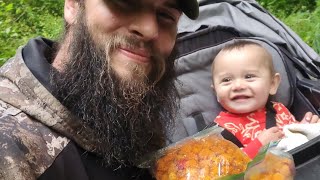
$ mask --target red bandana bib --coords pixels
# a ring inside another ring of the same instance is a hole
[[[243,145],[245,147],[259,135],[266,127],[266,109],[264,108],[254,112],[245,114],[233,114],[226,112],[220,112],[215,121],[218,125],[224,128],[233,134]],[[275,116],[277,126],[281,128],[285,125],[290,124],[296,122],[294,117],[283,104],[275,102],[271,102],[273,103],[273,107],[276,112],[276,118]]]

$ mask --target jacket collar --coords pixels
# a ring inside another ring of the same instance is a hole
[[[75,118],[40,82],[32,73],[25,63],[22,56],[22,48],[19,48],[16,54],[16,56],[7,61],[0,69],[0,88],[2,83],[5,83],[5,88],[10,88],[10,94],[6,91],[0,91],[0,96],[1,100],[21,110],[36,120],[70,139],[74,141],[83,148],[88,151],[100,154],[97,148],[98,144],[95,137],[95,133],[91,129],[83,127],[80,120]]]

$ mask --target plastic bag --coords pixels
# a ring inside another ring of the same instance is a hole
[[[216,126],[200,132],[193,136],[161,150],[153,156],[152,165],[153,172],[157,180],[174,180],[178,179],[191,180],[198,180],[215,179],[226,175],[239,174],[245,170],[250,159],[244,152],[231,142],[222,138],[220,134],[222,129]]]
[[[229,175],[218,179],[220,180],[293,180],[295,173],[295,168],[294,161],[292,155],[287,152],[277,149],[273,149],[277,142],[273,142],[268,144],[261,148],[257,156],[248,164],[247,169],[243,172],[239,174],[233,175]]]
[[[204,180],[208,179],[235,180],[241,179],[248,180],[289,180],[294,179],[295,171],[294,161],[291,154],[274,148],[277,143],[271,143],[261,148],[257,156],[252,160],[235,145],[231,142],[222,138],[220,134],[223,129],[219,127],[215,126],[199,133],[160,150],[150,156],[146,156],[144,160],[139,165],[140,168],[150,168],[157,180],[175,180],[179,179],[188,180]]]
[[[262,158],[257,156],[258,160],[259,161],[255,162],[256,157],[249,165],[245,173],[244,178],[246,180],[292,180],[294,179],[295,171],[295,167],[292,155],[286,152],[280,150],[274,149],[269,149],[271,150],[265,149],[266,153],[264,155],[264,152],[258,154],[258,156],[263,156]]]

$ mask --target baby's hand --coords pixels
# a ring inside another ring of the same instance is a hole
[[[319,116],[316,115],[311,113],[312,112],[307,112],[304,117],[300,123],[304,124],[313,123],[320,123],[320,120]]]
[[[267,129],[263,131],[259,134],[257,138],[261,142],[263,146],[273,141],[276,141],[281,139],[284,135],[281,129],[277,127],[273,127],[268,129]]]

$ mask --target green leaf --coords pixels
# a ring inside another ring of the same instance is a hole
[[[248,163],[247,168],[247,170],[252,167],[258,164],[263,161],[267,153],[268,149],[272,146],[274,146],[270,143],[268,143],[268,144],[262,147],[261,148],[259,151],[259,152],[252,161]]]
[[[9,3],[11,4],[8,4],[5,8],[6,11],[11,11],[13,8],[13,3]]]
[[[9,34],[11,31],[11,27],[7,27],[9,28],[6,28],[4,32],[7,34]]]
[[[234,175],[229,175],[218,178],[216,179],[219,180],[240,180],[244,179],[244,177],[245,173],[242,173]]]

